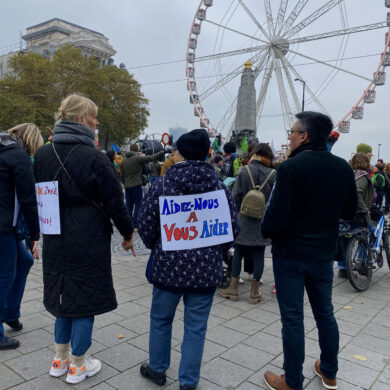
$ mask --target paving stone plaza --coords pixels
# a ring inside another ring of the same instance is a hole
[[[16,350],[0,352],[0,389],[27,390],[87,389],[106,390],[158,389],[155,385],[142,378],[139,373],[139,365],[148,359],[149,311],[151,302],[152,286],[148,284],[144,276],[148,253],[136,233],[137,258],[133,257],[120,249],[121,238],[115,233],[113,240],[113,274],[119,307],[113,312],[96,317],[90,354],[102,360],[103,368],[99,374],[77,385],[67,385],[63,380],[50,377],[48,373],[54,353],[53,340],[54,318],[46,312],[42,303],[42,264],[38,260],[31,269],[22,305],[22,320],[24,327],[22,332],[12,332],[6,326],[6,335],[18,337],[22,345]],[[268,250],[262,287],[263,299],[257,306],[248,303],[250,285],[248,281],[239,286],[241,301],[230,302],[216,295],[209,321],[199,390],[217,390],[228,389],[251,390],[264,389],[263,375],[268,369],[281,374],[283,361],[280,317],[276,297],[271,293],[273,281],[271,258]],[[386,266],[374,274],[372,287],[364,293],[356,293],[348,282],[335,278],[333,299],[340,332],[338,390],[366,389],[381,390],[390,390],[390,275]],[[314,361],[319,358],[319,351],[316,328],[309,304],[306,299],[305,313],[306,357],[304,366],[305,390],[315,390],[323,388],[313,370]],[[165,390],[178,389],[177,373],[180,360],[180,343],[183,333],[183,307],[180,303],[173,326],[171,366],[167,373],[168,379]]]

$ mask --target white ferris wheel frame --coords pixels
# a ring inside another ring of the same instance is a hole
[[[283,38],[288,40],[289,47],[288,52],[309,60],[368,81],[369,83],[363,94],[347,113],[334,126],[342,133],[348,133],[351,118],[358,108],[366,104],[366,96],[376,89],[378,77],[388,65],[384,65],[386,59],[390,54],[390,11],[387,16],[387,22],[376,23],[363,26],[353,27],[316,35],[292,39],[295,35],[317,19],[338,5],[342,4],[344,0],[330,0],[326,4],[294,26],[294,23],[309,0],[298,0],[290,15],[285,19],[287,7],[289,0],[280,0],[279,11],[274,23],[270,0],[264,0],[268,30],[258,22],[245,3],[246,0],[236,0],[261,32],[263,37],[270,39],[269,31],[277,31],[285,34]],[[258,62],[255,73],[256,80],[263,69],[264,64],[273,64],[263,74],[262,86],[257,99],[256,108],[257,124],[260,120],[269,83],[274,72],[277,80],[284,120],[287,125],[291,126],[294,118],[287,96],[282,73],[284,71],[297,113],[301,111],[302,107],[292,82],[293,78],[303,79],[279,48],[270,49],[270,43],[264,40],[207,19],[207,9],[214,4],[211,0],[201,0],[194,16],[189,35],[186,53],[186,68],[187,88],[190,94],[190,100],[194,107],[194,114],[200,118],[201,125],[206,128],[211,136],[215,136],[218,130],[223,130],[230,121],[236,109],[237,96],[232,102],[218,124],[214,127],[207,116],[201,102],[217,90],[242,73],[242,65],[233,70],[226,78],[218,81],[200,95],[197,90],[195,72],[195,62],[221,58],[246,53],[255,53],[251,58],[252,63]],[[303,54],[290,48],[292,44],[329,38],[337,36],[347,36],[351,34],[388,27],[388,31],[384,49],[381,55],[381,59],[372,79],[366,77],[309,56]],[[258,42],[258,46],[200,57],[195,57],[197,44],[203,21],[227,30],[248,37]],[[323,113],[328,112],[306,83],[306,91]],[[228,139],[234,127],[234,119],[226,136]],[[390,1],[386,0],[385,6],[390,10]],[[199,29],[198,33],[194,34],[195,28]],[[195,42],[195,48],[190,48]]]

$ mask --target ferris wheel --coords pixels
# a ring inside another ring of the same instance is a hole
[[[200,118],[200,125],[208,129],[211,136],[221,132],[227,139],[234,129],[240,78],[245,67],[253,65],[256,92],[256,129],[272,126],[277,118],[285,130],[293,125],[295,113],[301,112],[304,104],[304,109],[322,112],[338,119],[335,128],[341,133],[349,133],[352,120],[361,120],[365,115],[365,105],[375,103],[377,87],[385,84],[386,78],[385,68],[390,66],[390,0],[289,0],[201,0],[191,26],[186,55],[186,70],[187,86],[194,109],[194,115]],[[273,120],[273,124],[267,125],[267,121]]]

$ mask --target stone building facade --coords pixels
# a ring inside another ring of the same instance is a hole
[[[26,43],[26,47],[27,51],[33,51],[42,53],[44,55],[49,56],[53,53],[55,49],[68,44],[81,49],[82,55],[95,57],[100,62],[101,66],[108,65],[112,56],[117,53],[110,44],[108,38],[101,33],[89,29],[66,21],[58,18],[55,18],[27,28],[26,33],[23,37]]]
[[[34,52],[39,53],[50,59],[57,49],[67,44],[80,48],[83,55],[87,56],[91,56],[97,59],[101,66],[114,64],[112,57],[117,53],[110,44],[108,38],[101,33],[72,23],[59,18],[54,18],[42,23],[27,28],[26,33],[23,37],[25,45],[17,50],[3,51],[0,56],[0,78],[9,72],[8,64],[9,58],[19,52]]]

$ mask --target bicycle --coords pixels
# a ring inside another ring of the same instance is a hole
[[[351,285],[359,292],[367,290],[371,282],[373,273],[375,269],[382,268],[384,263],[383,250],[386,255],[387,262],[390,269],[390,247],[389,243],[390,227],[388,216],[384,214],[382,210],[376,207],[371,210],[371,216],[374,223],[366,228],[349,229],[345,235],[350,239],[347,247],[346,256],[346,272]]]

